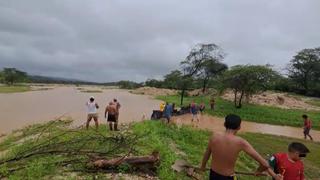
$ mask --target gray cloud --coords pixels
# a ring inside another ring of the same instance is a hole
[[[241,0],[222,0],[212,1],[208,0],[194,1],[162,0],[164,1],[144,0],[133,1],[127,0],[111,0],[107,1],[93,0],[54,0],[50,1],[34,0],[25,1],[19,0],[2,0],[0,4],[0,68],[10,66],[22,69],[32,74],[74,78],[99,82],[120,80],[125,79],[139,81],[143,81],[149,78],[157,78],[179,67],[179,63],[188,53],[191,47],[197,43],[205,43],[212,42],[221,46],[228,55],[225,60],[227,64],[232,65],[245,63],[258,64],[272,63],[279,69],[283,68],[295,53],[301,49],[320,46],[320,26],[318,22],[320,17],[320,1],[316,0],[303,1],[299,0]]]

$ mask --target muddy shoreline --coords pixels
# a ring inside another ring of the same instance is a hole
[[[119,123],[127,123],[139,121],[143,119],[149,119],[153,110],[159,108],[160,101],[155,99],[150,96],[133,94],[127,90],[115,89],[104,89],[100,87],[91,87],[57,86],[51,89],[40,91],[33,91],[21,93],[5,94],[0,94],[1,103],[0,106],[0,134],[6,134],[14,130],[36,123],[46,122],[63,116],[65,118],[73,118],[75,127],[86,122],[86,109],[85,104],[89,97],[93,95],[100,106],[98,111],[100,124],[106,124],[104,117],[104,111],[105,107],[113,98],[117,98],[121,104]],[[269,134],[303,139],[302,128],[264,124],[255,123],[253,122],[243,121],[241,132],[248,132]],[[196,126],[202,129],[211,130],[215,132],[224,132],[223,118],[215,117],[207,115],[201,115],[201,123],[191,123],[191,115],[186,115],[172,118],[179,125],[183,124]],[[311,134],[315,141],[320,141],[320,131],[311,130]],[[102,93],[86,93],[80,92],[84,89],[91,91],[98,90]]]
[[[127,90],[113,89],[104,89],[100,88],[101,93],[84,93],[77,89],[79,87],[65,86],[61,87],[56,87],[52,89],[41,91],[31,91],[22,93],[0,94],[1,103],[0,106],[0,120],[1,124],[0,129],[0,134],[8,133],[15,129],[18,129],[31,124],[45,122],[55,119],[61,116],[73,118],[75,125],[82,125],[86,120],[86,109],[85,104],[91,95],[95,96],[96,100],[100,107],[98,111],[100,123],[106,123],[104,116],[104,111],[106,106],[113,98],[117,98],[121,104],[119,123],[126,123],[141,120],[145,113],[145,117],[150,117],[153,109],[157,109],[161,101],[153,99],[149,96],[131,94]],[[92,89],[96,89],[100,87],[95,87]],[[90,89],[87,86],[86,89]]]

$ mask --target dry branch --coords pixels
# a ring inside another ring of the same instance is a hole
[[[160,160],[159,152],[153,152],[151,155],[147,156],[136,156],[124,157],[109,159],[102,159],[96,160],[93,162],[93,166],[96,168],[100,168],[104,169],[113,168],[123,164],[127,164],[133,167],[138,168],[143,166],[144,167],[151,168],[155,168],[157,164]]]

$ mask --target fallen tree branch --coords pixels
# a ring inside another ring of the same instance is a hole
[[[96,160],[93,162],[92,163],[95,168],[102,169],[107,169],[116,167],[122,164],[127,164],[133,167],[138,168],[143,166],[149,168],[155,168],[157,164],[160,160],[159,152],[154,151],[151,155],[147,156],[136,156],[126,157],[126,156],[118,158],[110,159],[102,159]]]

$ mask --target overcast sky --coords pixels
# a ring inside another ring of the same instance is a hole
[[[214,43],[222,47],[227,54],[224,62],[231,66],[237,64],[273,64],[278,69],[284,68],[294,54],[304,48],[312,48],[320,46],[320,0],[192,0],[60,0],[0,0],[0,68],[7,67],[15,67],[31,74],[71,78],[101,82],[124,80],[144,81],[148,78],[159,78],[173,70],[179,67],[179,62],[183,60],[193,46],[198,43]]]

